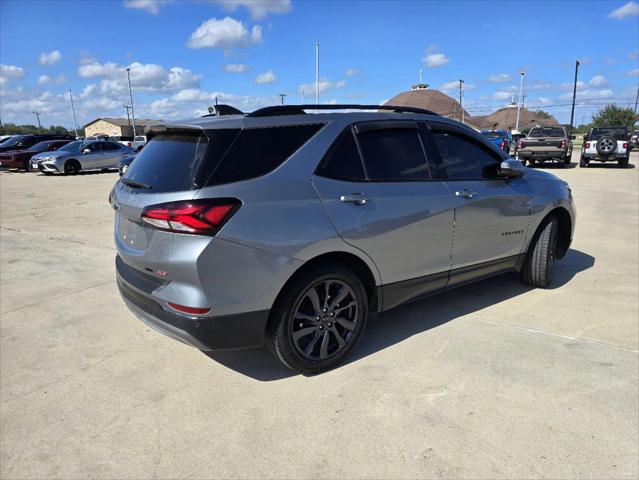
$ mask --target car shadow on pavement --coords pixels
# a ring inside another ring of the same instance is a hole
[[[515,272],[491,278],[390,310],[370,319],[367,328],[357,349],[342,365],[352,363],[405,340],[415,335],[437,327],[455,319],[511,299],[534,289],[522,283]],[[258,349],[227,351],[204,352],[209,358],[237,372],[260,381],[273,381],[299,375],[282,365],[263,347]],[[556,263],[553,280],[548,289],[558,289],[565,285],[577,274],[594,266],[596,258],[578,250],[571,249],[564,258]]]

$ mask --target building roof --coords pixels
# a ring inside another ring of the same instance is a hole
[[[504,130],[510,128],[515,129],[517,122],[517,108],[513,107],[505,107],[495,111],[489,115],[483,116],[478,116],[470,117],[469,120],[483,128],[500,129]],[[546,118],[545,114],[541,112],[533,112],[524,108],[520,108],[519,128],[520,130],[537,126],[550,126],[559,125],[559,122],[553,117]]]
[[[455,99],[437,90],[428,89],[428,85],[420,84],[415,86],[409,91],[403,92],[388,100],[385,104],[390,105],[403,106],[407,106],[426,109],[437,113],[442,116],[459,119],[461,112],[461,106]],[[469,116],[468,112],[464,111],[464,117]]]
[[[98,118],[86,124],[83,128],[85,128],[101,120],[112,124],[121,127],[128,126],[131,124],[127,118]],[[135,119],[136,127],[145,127],[149,125],[156,125],[164,122],[161,120],[139,119]]]

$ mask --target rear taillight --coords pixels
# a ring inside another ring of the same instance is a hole
[[[517,147],[519,149],[521,149],[525,147],[525,145],[523,141],[519,141]]]
[[[130,142],[128,142],[127,145],[130,149],[132,145],[132,143]]]
[[[566,147],[566,140],[564,139],[562,139],[560,147],[561,149],[565,149]]]
[[[629,145],[628,143],[623,143],[623,149],[628,149]]]
[[[589,149],[591,146],[592,145],[588,142],[586,142],[584,146],[586,148],[584,149]]]
[[[113,206],[114,188],[112,188],[109,194],[108,199],[109,205]]]
[[[210,308],[206,308],[190,307],[177,304],[169,302],[167,302],[168,306],[173,309],[179,312],[188,314],[193,315],[204,315],[210,312]]]
[[[158,229],[172,232],[205,235],[214,235],[235,212],[240,207],[240,202],[235,199],[210,199],[208,200],[200,200],[173,202],[146,207],[143,211],[141,217],[142,221]]]
[[[502,150],[505,150],[506,146],[506,141],[507,140],[503,139],[502,138],[500,146]]]

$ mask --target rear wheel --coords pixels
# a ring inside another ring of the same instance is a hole
[[[618,160],[618,164],[619,168],[628,168],[629,164],[629,157],[626,157]]]
[[[71,159],[66,162],[64,166],[64,173],[68,175],[74,175],[80,172],[81,168],[80,164],[77,160]]]
[[[569,165],[571,162],[571,152],[567,152],[563,160],[564,164]]]
[[[580,168],[584,168],[588,167],[589,163],[589,161],[582,156],[579,163]]]
[[[368,315],[368,298],[363,284],[353,272],[337,265],[327,265],[303,274],[283,291],[272,311],[266,335],[268,347],[277,358],[290,369],[306,373],[318,373],[335,367],[355,348],[360,339],[365,327]]]
[[[557,240],[558,220],[553,216],[549,216],[539,228],[532,240],[528,253],[521,272],[521,277],[523,282],[529,285],[540,288],[544,288],[548,286],[552,278]]]

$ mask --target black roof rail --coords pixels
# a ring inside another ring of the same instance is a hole
[[[344,109],[355,110],[384,110],[402,113],[412,113],[433,115],[440,116],[435,112],[421,108],[387,105],[370,105],[348,104],[306,104],[302,105],[294,105],[272,106],[262,108],[247,114],[247,117],[262,117],[282,115],[287,115],[306,114],[305,110],[340,110]]]
[[[244,115],[244,113],[238,109],[232,106],[224,104],[218,104],[211,106],[209,111],[214,110],[210,113],[201,117],[217,116],[236,115]]]

